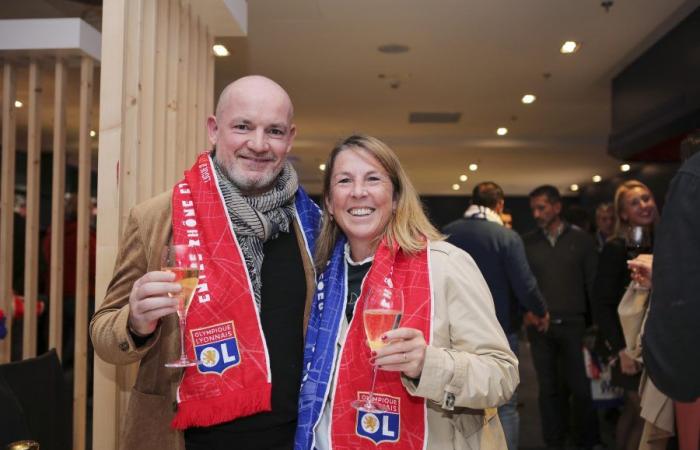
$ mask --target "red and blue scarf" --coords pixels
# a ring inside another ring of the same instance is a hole
[[[173,244],[189,244],[197,249],[200,261],[199,282],[188,312],[185,333],[186,352],[189,357],[201,361],[198,366],[186,368],[177,392],[178,409],[171,426],[178,429],[213,425],[271,409],[271,378],[269,357],[258,313],[256,309],[250,278],[218,185],[213,164],[209,153],[202,153],[195,164],[173,188],[172,207]],[[314,242],[318,221],[318,209],[300,188],[294,198],[298,219],[304,232],[309,254]]]
[[[350,323],[341,351],[337,351],[337,344],[344,314],[347,291],[343,239],[337,243],[326,271],[320,276],[309,325],[306,342],[305,364],[295,445],[296,450],[313,449],[314,430],[327,404],[328,395],[332,396],[331,430],[319,430],[330,433],[330,444],[333,449],[383,448],[402,449],[424,449],[427,442],[427,413],[425,399],[411,396],[403,386],[400,373],[379,370],[374,395],[386,408],[387,412],[371,413],[354,409],[351,405],[352,400],[363,399],[370,389],[372,370],[361,314],[356,313]],[[400,326],[421,330],[427,343],[431,336],[432,298],[427,248],[415,255],[407,255],[400,250],[393,252],[382,242],[376,252],[372,266],[363,284],[363,293],[371,286],[381,286],[390,273],[395,288],[402,290],[404,295],[404,312]],[[336,366],[334,392],[330,392],[330,379]],[[362,293],[355,307],[357,311],[362,311],[363,297]]]

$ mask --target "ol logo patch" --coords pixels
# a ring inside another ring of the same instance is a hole
[[[194,346],[196,358],[200,362],[197,367],[198,371],[203,374],[210,373],[223,374],[226,370],[239,364],[241,360],[235,330],[234,323],[231,321],[210,326],[191,330],[192,339]]]
[[[371,412],[358,409],[356,419],[356,434],[361,437],[371,440],[377,445],[383,442],[395,442],[399,441],[400,433],[400,398],[375,393],[373,397],[375,402],[379,403],[386,411],[375,411]],[[364,400],[368,397],[369,393],[365,392],[358,392],[358,400]]]

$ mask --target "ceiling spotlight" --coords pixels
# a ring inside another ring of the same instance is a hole
[[[523,104],[531,104],[536,100],[536,96],[532,94],[527,94],[523,96],[521,100]]]
[[[460,189],[460,185],[458,184],[453,184],[452,187],[452,189],[456,191]]]
[[[592,177],[592,181],[595,183],[597,183],[601,182],[602,178],[600,175],[595,175]]]
[[[574,41],[565,41],[561,47],[560,52],[564,54],[570,54],[575,52],[579,49],[580,45],[580,44]]]
[[[473,171],[477,171],[478,167],[479,166],[475,163],[470,163],[468,167],[470,171],[475,172]]]
[[[23,104],[21,101],[17,100],[15,100],[14,105],[16,108],[20,108],[24,105]]]
[[[506,135],[508,133],[508,129],[504,127],[499,127],[496,132],[497,132],[497,135],[502,136]]]
[[[579,188],[578,184],[573,184],[570,186],[570,190],[574,192],[576,192],[580,189]]]
[[[625,164],[620,165],[620,169],[622,172],[626,172],[630,171],[631,167],[630,165],[625,163]]]
[[[224,45],[220,44],[215,44],[212,48],[213,51],[216,56],[221,57],[229,56],[231,54],[228,50]]]
[[[459,178],[461,182],[466,182],[468,180],[468,176],[465,174],[461,174]]]
[[[96,135],[97,134],[95,130],[90,130],[89,135],[94,138]]]
[[[319,170],[324,171],[326,170],[326,165],[327,164],[323,163],[319,165]]]

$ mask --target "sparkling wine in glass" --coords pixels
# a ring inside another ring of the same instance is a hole
[[[388,287],[370,288],[363,304],[363,319],[366,337],[371,350],[376,350],[387,344],[380,337],[388,331],[398,328],[403,312],[403,296],[401,290]],[[383,412],[385,408],[374,400],[374,388],[378,369],[373,365],[372,382],[369,395],[365,399],[356,400],[351,403],[354,408],[369,412]]]
[[[166,367],[175,368],[188,367],[198,365],[199,361],[193,360],[188,358],[185,352],[184,337],[187,312],[194,295],[198,283],[199,269],[198,255],[194,248],[181,244],[167,246],[163,249],[162,264],[162,271],[171,272],[175,274],[175,281],[182,287],[181,292],[167,295],[178,299],[177,309],[177,313],[179,320],[180,342],[180,347],[181,351],[179,359],[165,364]]]
[[[625,239],[628,259],[632,260],[641,254],[648,254],[652,253],[652,244],[650,231],[648,227],[640,226],[631,226],[626,230]],[[633,284],[634,289],[642,290],[647,289],[635,281]]]

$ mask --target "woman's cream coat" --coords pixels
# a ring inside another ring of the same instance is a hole
[[[402,379],[410,394],[427,398],[428,442],[427,448],[432,450],[503,449],[507,447],[496,409],[511,397],[519,382],[518,363],[496,318],[493,302],[489,289],[474,260],[462,250],[446,242],[430,242],[429,264],[434,301],[433,336],[426,350],[424,367],[418,385],[407,378]]]

